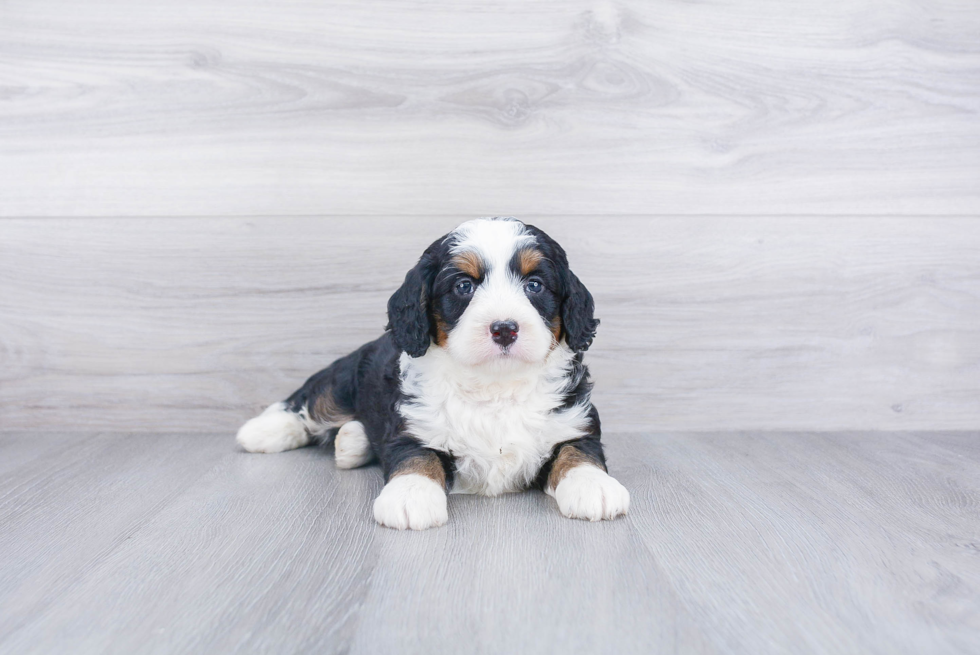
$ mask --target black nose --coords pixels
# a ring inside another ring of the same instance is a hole
[[[508,320],[506,321],[495,321],[490,327],[492,338],[494,342],[504,347],[508,346],[513,343],[517,339],[519,327],[516,321]]]

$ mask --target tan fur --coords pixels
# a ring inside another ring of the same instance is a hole
[[[537,268],[543,257],[540,251],[532,248],[523,248],[518,253],[518,260],[521,274],[526,277]]]
[[[318,423],[339,425],[350,421],[353,417],[343,411],[337,406],[331,390],[328,388],[319,395],[309,407],[310,417]]]
[[[435,344],[441,347],[445,347],[448,339],[449,325],[437,314],[435,315],[436,327],[436,331]]]
[[[555,343],[556,344],[560,341],[562,325],[560,316],[556,316],[554,320],[554,324],[549,327],[554,337]]]
[[[556,489],[558,485],[570,470],[579,466],[588,465],[594,466],[606,472],[606,468],[599,462],[584,453],[577,448],[571,445],[565,445],[561,449],[553,464],[548,477],[548,487],[552,490]]]
[[[484,263],[478,254],[474,252],[464,252],[455,256],[452,261],[454,266],[464,273],[475,279],[482,279],[485,271]]]
[[[445,471],[441,462],[437,455],[433,454],[428,454],[412,457],[401,463],[391,475],[390,479],[400,475],[411,474],[418,474],[432,479],[444,488],[446,483]]]

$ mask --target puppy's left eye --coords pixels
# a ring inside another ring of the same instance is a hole
[[[473,291],[473,283],[469,280],[461,280],[455,284],[455,291],[460,295],[470,295]]]
[[[533,294],[540,293],[543,289],[543,285],[540,280],[533,279],[528,281],[525,286],[526,291]]]

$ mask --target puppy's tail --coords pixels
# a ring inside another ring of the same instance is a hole
[[[286,400],[269,406],[264,412],[245,423],[237,432],[236,441],[248,452],[276,453],[306,446],[314,440],[328,438],[336,434],[336,429],[353,420],[350,383],[344,379],[344,358],[312,377],[298,390]]]

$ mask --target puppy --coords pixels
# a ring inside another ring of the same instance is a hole
[[[509,217],[468,221],[429,246],[388,303],[389,323],[383,335],[311,377],[299,390],[241,426],[236,441],[249,452],[276,453],[334,437],[336,467],[349,470],[379,459],[386,484],[374,504],[374,518],[383,526],[424,530],[447,523],[447,492],[495,495],[538,486],[555,499],[563,516],[598,521],[627,513],[630,493],[606,472],[598,412],[590,401],[591,383],[583,359],[598,326],[591,294],[570,270],[564,250],[541,230]]]

